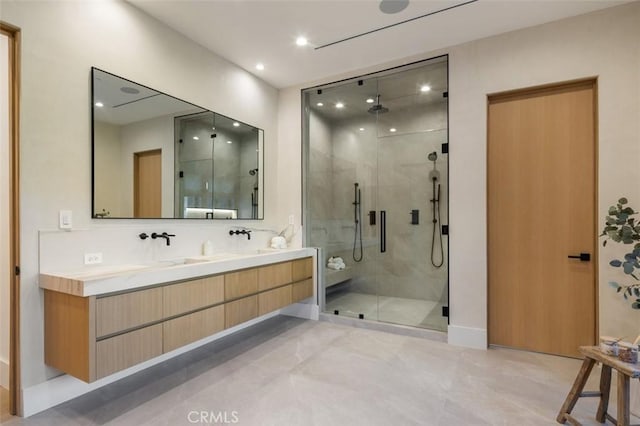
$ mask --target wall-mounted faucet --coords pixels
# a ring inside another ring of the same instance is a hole
[[[154,232],[154,233],[150,234],[152,239],[163,238],[166,240],[166,245],[169,246],[170,246],[170,237],[175,237],[175,234],[169,234],[166,232],[161,233],[163,234],[159,234]],[[139,236],[142,238],[142,235]]]
[[[245,230],[247,229],[239,230],[235,229],[237,230],[231,230],[229,231],[229,235],[246,235],[248,239],[249,241],[251,237],[251,230]]]

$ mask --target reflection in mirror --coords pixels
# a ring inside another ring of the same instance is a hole
[[[97,69],[92,68],[93,107],[93,218],[191,218],[214,219],[263,219],[262,163],[263,159],[263,131],[248,125]]]

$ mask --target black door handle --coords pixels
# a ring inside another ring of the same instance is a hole
[[[589,261],[591,260],[590,253],[580,253],[580,255],[569,255],[568,258],[577,259],[578,259],[581,261]]]
[[[381,223],[380,228],[381,232],[380,237],[380,249],[381,253],[387,252],[386,251],[386,211],[381,210],[380,213],[380,221]]]

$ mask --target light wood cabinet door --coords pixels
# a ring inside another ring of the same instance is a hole
[[[135,291],[96,299],[96,337],[98,338],[160,320],[163,318],[162,288],[159,287],[146,290]]]
[[[258,290],[261,291],[266,290],[283,285],[288,284],[292,282],[292,262],[285,262],[266,266],[258,267]]]
[[[258,315],[263,315],[288,305],[292,303],[292,296],[291,285],[281,287],[258,294]]]
[[[163,287],[163,308],[164,318],[170,317],[220,303],[224,301],[224,285],[225,279],[224,275],[218,275],[170,285]]]
[[[313,277],[313,257],[307,257],[309,258],[299,259],[292,261],[292,282],[300,281],[309,278]]]
[[[230,273],[224,275],[225,282],[224,287],[224,294],[225,300],[229,300],[245,296],[251,294],[255,294],[258,290],[258,273],[257,268],[253,268],[236,272]]]
[[[229,328],[254,318],[258,317],[258,295],[247,297],[230,302],[225,304],[225,328]]]
[[[219,305],[214,307],[206,309],[176,318],[163,323],[163,349],[165,353],[180,347],[212,335],[224,329],[225,322],[224,305]]]
[[[313,288],[313,278],[298,282],[292,284],[292,302],[295,302],[306,299],[313,296],[314,293]]]
[[[96,344],[96,371],[98,379],[109,375],[160,355],[162,354],[162,324],[155,325],[143,328],[99,341]]]

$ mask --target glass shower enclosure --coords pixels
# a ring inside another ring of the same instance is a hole
[[[403,67],[336,83],[303,90],[303,121],[305,246],[320,248],[322,266],[319,273],[321,306],[324,313],[444,331],[447,327],[448,290],[448,57],[443,56]]]

